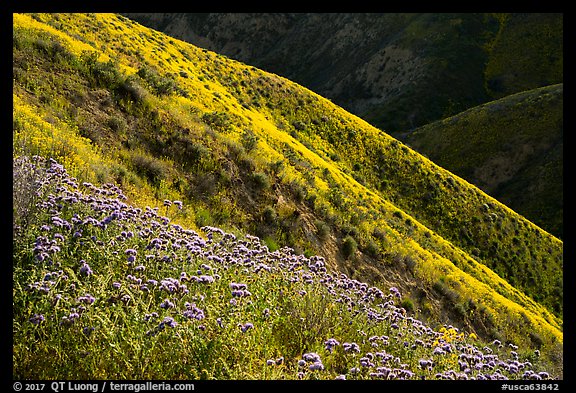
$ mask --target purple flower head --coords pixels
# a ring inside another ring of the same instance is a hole
[[[80,273],[83,275],[89,276],[94,273],[93,272],[88,264],[83,260],[82,259],[82,264],[80,268]]]
[[[247,290],[240,289],[238,290],[232,290],[231,294],[232,294],[233,297],[247,297],[251,296],[251,293]]]
[[[242,290],[247,289],[247,285],[243,283],[239,283],[231,282],[230,284],[230,288],[233,290]]]
[[[44,316],[41,314],[34,314],[34,316],[29,319],[30,322],[34,324],[39,324],[45,320]]]
[[[91,304],[96,300],[91,294],[85,294],[85,295],[78,298],[78,301],[82,303]]]
[[[188,302],[186,305],[187,309],[182,314],[188,318],[193,319],[201,320],[205,318],[205,315],[203,310],[199,308],[194,305],[190,305]]]
[[[445,354],[445,351],[440,347],[435,347],[433,351],[433,354],[436,355],[440,355]]]
[[[302,358],[306,361],[309,362],[321,362],[321,360],[319,354],[314,352],[309,352],[311,353],[307,353],[303,354]]]
[[[96,329],[93,327],[84,327],[83,329],[83,333],[88,336]]]
[[[169,309],[174,307],[174,303],[167,299],[165,299],[160,305],[161,308]]]
[[[240,326],[241,330],[243,333],[252,328],[254,328],[254,325],[252,323],[248,322],[249,323],[241,324]]]
[[[318,361],[313,363],[309,366],[309,370],[311,371],[320,370],[324,370],[324,367],[322,363]]]
[[[215,280],[213,276],[207,275],[201,275],[198,279],[197,281],[203,283],[211,283]]]
[[[419,362],[419,366],[422,368],[426,368],[432,365],[432,362],[429,360],[424,359],[420,359]]]
[[[360,365],[364,367],[374,367],[375,365],[376,364],[372,363],[368,357],[363,357],[359,359]]]
[[[359,353],[360,352],[360,348],[358,344],[353,342],[354,343],[343,343],[343,345],[344,351],[349,352],[355,352]]]
[[[340,345],[340,344],[336,339],[332,338],[329,338],[325,343],[325,348],[330,352],[334,351],[333,350],[333,347]]]
[[[161,327],[168,325],[168,326],[173,328],[177,326],[178,325],[172,317],[165,317],[161,323],[160,324]]]

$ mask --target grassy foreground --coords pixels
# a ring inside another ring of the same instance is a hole
[[[15,184],[20,192],[16,206],[14,272],[14,371],[15,379],[429,379],[547,379],[553,377],[540,361],[539,352],[495,341],[485,346],[473,335],[448,325],[436,330],[409,316],[399,304],[401,295],[396,287],[385,291],[326,269],[323,257],[297,255],[290,247],[271,252],[256,236],[238,236],[214,227],[202,227],[202,235],[171,222],[182,207],[181,202],[166,200],[161,208],[138,208],[127,204],[122,190],[109,183],[98,186],[71,178],[61,164],[37,156],[15,159]]]

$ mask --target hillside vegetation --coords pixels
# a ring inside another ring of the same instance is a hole
[[[469,181],[549,232],[561,238],[563,233],[563,83],[519,93],[470,109],[452,117],[421,127],[408,135],[404,141],[436,163]]]
[[[394,136],[403,132],[455,114],[469,108],[510,94],[563,82],[563,15],[555,13],[277,13],[153,13],[127,13],[125,15],[145,25],[180,39],[288,78],[311,89]]]
[[[417,128],[436,122],[435,128],[448,124],[440,121],[476,106],[520,92],[545,93],[537,88],[563,83],[563,15],[552,13],[370,13],[309,13],[289,14],[218,13],[198,14],[176,13],[130,13],[125,15],[166,34],[286,77],[307,87],[403,141]],[[545,106],[536,99],[522,101],[531,108],[491,112],[492,121],[484,137],[482,130],[486,123],[474,124],[475,118],[468,119],[467,130],[478,130],[473,140],[490,139],[498,131],[500,145],[482,143],[467,163],[465,153],[458,163],[436,160],[441,153],[433,150],[434,145],[417,143],[415,137],[409,141],[411,147],[470,182],[554,235],[561,238],[563,233],[562,176],[550,176],[560,170],[558,153],[540,155],[537,159],[525,161],[525,156],[535,157],[551,140],[545,132],[531,132],[530,147],[516,140],[514,130],[526,121],[525,113],[539,114],[529,128],[548,129],[557,138],[559,129],[557,120],[562,111],[559,99]],[[483,167],[475,174],[461,167],[475,167],[479,155],[501,157],[502,146],[521,149],[514,165],[502,164],[495,157],[488,171]],[[462,135],[451,128],[442,133],[442,152],[449,144],[454,152],[463,144]]]
[[[438,166],[395,139],[308,90],[288,80],[155,32],[116,14],[15,14],[13,36],[14,113],[14,158],[37,155],[56,160],[75,178],[72,182],[120,186],[131,206],[169,214],[171,207],[163,201],[183,201],[183,207],[172,213],[172,222],[191,231],[217,227],[230,234],[257,236],[271,253],[289,247],[309,260],[321,256],[328,270],[382,289],[398,288],[402,310],[434,326],[449,324],[473,333],[486,343],[496,341],[521,347],[525,357],[539,349],[542,363],[554,376],[562,376],[562,242],[460,178]],[[70,337],[59,323],[64,315],[69,320],[78,296],[106,296],[114,276],[130,272],[122,268],[121,249],[110,248],[110,265],[98,250],[82,248],[92,240],[100,247],[132,230],[131,245],[140,259],[149,239],[126,223],[111,234],[88,231],[77,240],[71,227],[61,237],[42,229],[51,214],[69,222],[94,214],[79,206],[66,207],[72,194],[48,197],[58,207],[43,214],[34,209],[37,193],[19,192],[35,182],[22,171],[15,170],[14,217],[14,336],[22,338],[34,333],[42,350],[31,355],[25,344],[14,347],[14,375],[58,377],[49,370],[32,372],[48,354],[67,362],[83,354],[68,349],[77,348],[78,340],[60,347]],[[274,378],[282,374],[262,374],[262,356],[288,356],[294,361],[328,340],[327,331],[306,335],[306,343],[288,350],[282,337],[275,351],[248,358],[246,368],[227,343],[215,353],[224,365],[238,364],[242,371],[218,373],[210,355],[173,371],[174,375],[183,378],[185,369],[197,376],[221,378]],[[97,318],[106,337],[128,337],[110,359],[135,359],[149,351],[137,323],[158,299],[142,293],[136,313],[127,312],[112,323],[120,330],[109,329],[109,309],[96,307],[80,317]],[[62,308],[46,309],[55,299],[34,282],[59,268],[69,277],[83,266],[81,260],[100,269],[94,281],[77,281]],[[275,303],[274,284],[255,275],[235,276],[231,271],[226,280],[258,282],[252,310],[293,308],[277,318],[298,317],[310,309]],[[123,376],[116,371],[93,363],[84,371],[64,370],[72,376]],[[162,356],[134,371],[152,376],[163,375]],[[206,308],[212,295],[194,292],[178,299],[180,307],[206,298]],[[161,348],[184,352],[172,334],[162,335]],[[309,294],[312,310],[323,308],[319,294],[324,290],[317,288]],[[38,263],[34,247],[60,247]],[[173,268],[190,274],[197,266],[187,265],[185,254],[181,264]],[[272,337],[252,336],[244,350]],[[207,254],[194,260],[199,264],[214,260]],[[381,323],[377,329],[391,329],[390,320]],[[345,362],[338,367],[338,375],[351,366]],[[238,313],[230,321],[246,324]],[[30,320],[42,322],[31,331]],[[360,330],[363,323],[350,320]],[[272,295],[264,302],[268,289]]]

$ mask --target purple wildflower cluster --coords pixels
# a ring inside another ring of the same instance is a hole
[[[77,184],[56,161],[48,160],[45,180],[55,188],[38,205],[48,213],[31,248],[30,283],[25,287],[29,297],[27,321],[39,328],[53,322],[69,328],[87,329],[78,323],[96,306],[101,308],[117,304],[130,309],[148,329],[145,335],[174,334],[192,325],[198,328],[198,334],[222,334],[247,339],[271,328],[277,313],[267,294],[258,286],[260,282],[282,282],[280,296],[302,299],[320,288],[334,306],[338,317],[345,321],[359,320],[357,335],[318,337],[318,346],[296,358],[267,359],[264,363],[293,369],[298,379],[317,374],[342,379],[549,379],[548,373],[535,370],[532,363],[518,354],[517,347],[505,347],[498,341],[479,348],[460,337],[447,341],[443,333],[408,315],[397,303],[402,293],[394,287],[387,292],[339,273],[329,271],[322,256],[306,257],[287,247],[272,252],[255,236],[247,235],[241,238],[212,226],[200,228],[206,237],[171,222],[169,218],[161,216],[158,208],[137,208],[129,205],[118,187],[108,183],[98,187],[88,183]],[[36,308],[36,297],[47,298],[54,309]],[[182,202],[166,200],[164,206],[182,208]],[[340,357],[338,372],[331,369],[334,357]],[[112,263],[120,267],[112,273],[108,266]],[[67,271],[72,271],[78,276],[70,280]],[[90,325],[86,334],[98,328]],[[106,284],[94,285],[99,280]],[[348,368],[343,371],[343,360]]]
[[[301,358],[298,362],[298,366],[302,368],[306,368],[311,371],[324,370],[324,366],[322,362],[319,354],[314,352],[304,353]]]

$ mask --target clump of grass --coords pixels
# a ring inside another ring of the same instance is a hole
[[[342,252],[345,258],[347,259],[351,257],[355,254],[356,251],[358,246],[356,241],[352,236],[348,235],[343,239],[342,244]]]

